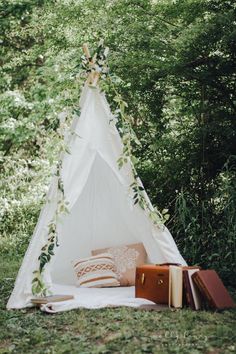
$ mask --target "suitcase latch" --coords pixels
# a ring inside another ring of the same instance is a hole
[[[141,284],[143,285],[145,281],[145,275],[146,274],[142,273],[141,280]]]

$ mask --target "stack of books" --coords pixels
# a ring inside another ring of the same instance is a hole
[[[219,310],[235,307],[235,304],[217,273],[213,270],[202,270],[198,267],[187,267],[175,266],[169,265],[169,306],[176,308],[181,308],[185,305],[194,310],[199,310],[205,308],[209,308]]]

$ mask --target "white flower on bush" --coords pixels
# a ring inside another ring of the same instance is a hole
[[[68,116],[68,112],[67,111],[63,111],[58,114],[58,118],[60,122],[60,124],[63,124],[64,123],[67,116]]]
[[[0,197],[0,220],[2,219],[5,214],[5,213],[9,211],[11,207],[10,203],[8,199],[4,197]]]
[[[26,101],[24,95],[19,92],[18,90],[12,91],[11,92],[10,90],[6,92],[6,94],[8,97],[12,97],[14,98],[14,102],[16,106],[24,106],[26,105]]]
[[[13,90],[9,90],[4,94],[8,97],[12,97],[14,100],[14,102],[16,107],[24,107],[30,109],[31,111],[34,105],[31,103],[27,102],[24,96],[20,91],[16,90],[12,91]]]
[[[9,205],[9,202],[7,198],[3,197],[0,198],[0,202],[1,208],[0,209],[8,209]]]
[[[1,128],[4,129],[10,130],[14,131],[17,125],[17,120],[12,117],[10,117],[10,118],[1,124]]]

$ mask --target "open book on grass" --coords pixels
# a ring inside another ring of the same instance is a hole
[[[31,299],[31,302],[36,305],[47,304],[47,303],[56,302],[66,301],[69,300],[74,299],[74,296],[72,295],[48,295],[50,296],[35,297]]]

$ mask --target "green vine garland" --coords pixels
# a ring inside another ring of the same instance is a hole
[[[39,266],[37,270],[33,271],[32,290],[32,294],[36,296],[45,296],[49,294],[49,291],[43,279],[43,274],[46,264],[49,263],[54,253],[55,248],[58,244],[57,223],[59,222],[60,218],[63,214],[69,213],[68,207],[68,203],[65,198],[64,187],[63,181],[61,176],[62,160],[62,156],[63,152],[69,153],[68,146],[63,142],[60,147],[61,158],[59,160],[57,164],[55,176],[57,177],[57,205],[55,213],[53,218],[48,225],[48,231],[47,240],[43,247],[41,248],[41,252],[38,258]],[[60,137],[62,138],[62,134]]]
[[[138,140],[137,136],[132,127],[132,118],[125,111],[128,106],[127,102],[124,101],[113,85],[112,84],[115,95],[114,100],[117,104],[116,112],[118,112],[120,117],[121,127],[120,131],[123,144],[123,149],[122,154],[117,161],[119,169],[120,168],[129,161],[131,165],[133,177],[133,181],[130,186],[133,195],[134,205],[139,204],[140,207],[147,212],[149,216],[155,225],[159,226],[163,226],[165,222],[169,219],[168,209],[164,209],[161,213],[158,209],[151,206],[146,199],[145,190],[142,185],[140,181],[136,170],[134,166],[135,158],[132,152],[132,145],[135,144],[140,145],[140,141]]]

